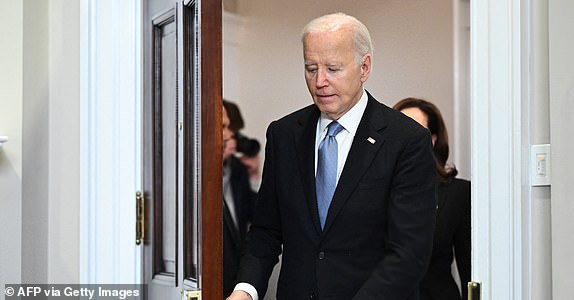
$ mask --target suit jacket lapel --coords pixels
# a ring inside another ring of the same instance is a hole
[[[313,105],[309,111],[309,113],[304,115],[299,119],[298,124],[299,126],[295,135],[295,146],[296,148],[302,183],[306,197],[308,209],[314,226],[319,234],[321,231],[316,197],[315,178],[315,142],[316,128],[320,113],[317,107]]]
[[[348,155],[332,201],[329,210],[323,232],[325,234],[328,230],[352,193],[360,181],[362,176],[371,164],[377,153],[385,141],[382,133],[387,124],[383,112],[376,106],[377,102],[369,95],[368,103],[358,128]]]

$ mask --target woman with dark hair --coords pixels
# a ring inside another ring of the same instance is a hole
[[[393,108],[402,112],[416,121],[431,132],[432,139],[439,184],[435,231],[431,261],[427,272],[420,284],[420,300],[436,300],[467,299],[467,292],[466,283],[470,281],[471,269],[471,260],[470,189],[470,182],[465,180],[455,178],[458,172],[454,166],[447,164],[449,150],[447,130],[439,109],[433,104],[423,99],[407,98],[398,102]],[[454,257],[456,257],[456,264],[462,287],[462,299],[451,271],[451,265]]]

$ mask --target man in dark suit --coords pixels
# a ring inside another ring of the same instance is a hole
[[[303,31],[305,79],[314,103],[271,124],[267,132],[266,154],[255,219],[247,238],[246,252],[242,259],[235,290],[228,299],[263,299],[273,267],[282,252],[282,263],[276,299],[384,300],[389,299],[418,299],[418,284],[426,270],[432,247],[436,201],[436,174],[429,132],[409,118],[380,103],[364,90],[363,85],[370,75],[372,50],[369,33],[365,26],[353,17],[339,13],[324,16],[310,22]]]

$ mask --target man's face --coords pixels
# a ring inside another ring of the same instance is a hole
[[[363,89],[363,84],[369,77],[371,66],[371,54],[362,57],[362,64],[357,63],[351,30],[343,28],[333,32],[309,33],[304,41],[305,78],[310,93],[316,106],[330,118],[334,120],[338,119],[353,107],[360,99]]]

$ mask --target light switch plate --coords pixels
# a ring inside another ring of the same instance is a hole
[[[531,145],[531,159],[530,168],[531,186],[551,186],[551,151],[550,144],[539,144],[537,145]]]

